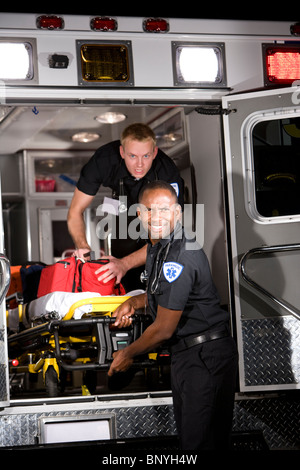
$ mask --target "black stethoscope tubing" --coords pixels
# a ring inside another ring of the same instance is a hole
[[[150,291],[150,294],[161,294],[158,290],[159,283],[163,267],[164,264],[167,258],[169,252],[171,241],[169,241],[167,245],[165,247],[161,246],[156,257],[154,271],[154,277],[151,283],[150,290],[149,289],[149,276],[146,270],[141,274],[141,280],[147,282],[146,291],[146,292]],[[164,249],[164,254],[162,258],[160,257]]]

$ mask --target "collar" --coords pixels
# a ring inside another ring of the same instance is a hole
[[[116,181],[117,181],[123,178],[128,178],[132,180],[132,181],[136,181],[136,180],[129,172],[125,164],[124,160],[120,155],[120,161],[114,177]],[[145,176],[139,180],[138,181],[142,180],[153,181],[157,179],[156,176],[157,173],[156,168],[157,164],[156,163],[157,156],[156,156],[151,167]]]

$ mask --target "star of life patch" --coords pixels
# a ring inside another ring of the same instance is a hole
[[[166,279],[169,283],[170,283],[176,280],[180,275],[183,269],[183,266],[178,263],[174,262],[168,262],[163,264],[163,272]]]

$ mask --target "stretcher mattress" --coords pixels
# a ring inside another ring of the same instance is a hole
[[[60,320],[64,319],[74,304],[78,302],[86,299],[86,303],[82,304],[75,308],[71,319],[80,319],[85,314],[87,314],[93,311],[93,305],[92,300],[101,297],[100,293],[88,292],[79,293],[57,292],[53,292],[32,301],[27,306],[26,316],[23,314],[23,324],[26,328],[30,328],[32,322],[36,322],[39,320],[44,320],[51,317]],[[18,308],[9,310],[9,329],[13,332],[17,332],[19,327],[19,310]],[[144,292],[143,290],[136,290],[128,293],[124,296],[118,296],[118,299],[135,295],[138,295]],[[22,308],[26,308],[25,304]]]

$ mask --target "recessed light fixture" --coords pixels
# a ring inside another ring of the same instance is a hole
[[[127,116],[125,114],[117,112],[106,112],[104,113],[99,115],[95,117],[95,121],[96,120],[101,123],[108,124],[113,124],[121,122],[126,119]]]
[[[72,141],[76,142],[87,143],[95,141],[99,139],[100,137],[100,135],[96,133],[86,132],[81,132],[74,134],[72,137]]]

